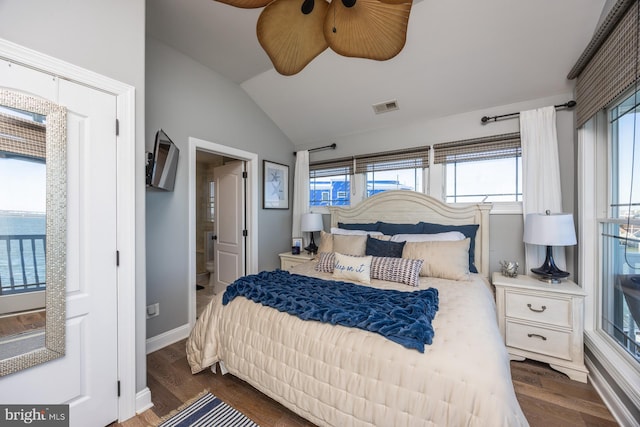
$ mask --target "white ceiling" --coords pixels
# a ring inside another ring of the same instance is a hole
[[[574,84],[565,77],[588,43],[607,0],[424,0],[414,4],[410,16],[406,46],[395,58],[384,62],[342,57],[328,49],[295,76],[285,77],[276,72],[257,41],[255,27],[261,9],[241,9],[211,0],[147,0],[147,33],[239,84],[289,138],[297,146],[329,143],[336,137],[379,128],[394,126],[569,92]],[[400,110],[376,115],[371,105],[397,99]]]

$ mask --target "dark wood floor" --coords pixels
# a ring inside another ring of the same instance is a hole
[[[522,362],[511,362],[511,369],[512,379],[519,403],[527,419],[532,427],[541,426],[547,427],[564,426],[600,426],[605,427],[618,425],[591,384],[585,384],[571,380],[565,375],[552,369],[547,364],[526,360]]]
[[[185,355],[185,340],[179,342],[148,355],[147,360],[147,384],[151,391],[154,407],[135,418],[114,426],[132,427],[147,426],[178,407],[205,389],[209,389],[212,393],[242,412],[261,426],[296,427],[313,425],[262,394],[244,382],[230,375],[213,374],[209,369],[192,376]],[[511,362],[512,377],[517,396],[523,411],[532,427],[578,426],[617,426],[617,424],[591,385],[570,380],[565,375],[551,369],[546,364],[530,361]]]

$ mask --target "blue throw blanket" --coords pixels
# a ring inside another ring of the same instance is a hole
[[[438,309],[438,290],[433,288],[409,292],[378,289],[346,282],[328,280],[293,274],[280,270],[276,270],[243,277],[228,286],[223,297],[223,305],[227,304],[237,296],[243,296],[255,302],[295,315],[304,320],[313,320],[345,326],[354,327],[378,333],[395,342],[423,353],[425,344],[431,344],[434,333],[431,323]]]

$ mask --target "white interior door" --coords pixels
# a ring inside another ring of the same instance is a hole
[[[235,161],[214,169],[215,195],[215,226],[216,230],[215,253],[215,259],[216,263],[214,293],[223,292],[229,284],[245,274],[245,240],[243,233],[245,226],[245,190],[243,174],[244,170],[244,161]]]
[[[116,96],[64,80],[55,79],[51,76],[28,68],[13,65],[0,73],[0,85],[11,82],[7,87],[44,97],[67,107],[67,210],[66,353],[64,357],[0,378],[0,395],[4,404],[51,404],[68,403],[70,407],[70,426],[104,426],[118,418],[117,313],[116,218]]]

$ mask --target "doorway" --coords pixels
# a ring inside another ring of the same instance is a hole
[[[205,291],[197,291],[195,284],[199,282],[203,283],[203,276],[198,274],[206,271],[206,256],[207,250],[205,236],[213,237],[216,224],[209,216],[209,224],[202,220],[207,215],[215,214],[217,192],[209,193],[214,198],[202,207],[205,202],[198,195],[205,183],[198,179],[198,167],[202,167],[208,163],[212,165],[206,175],[213,177],[213,169],[220,169],[222,165],[231,161],[241,161],[247,174],[245,189],[245,201],[244,205],[245,217],[244,227],[247,231],[244,250],[245,269],[244,274],[256,273],[258,263],[257,250],[258,228],[257,224],[258,192],[258,158],[257,154],[195,138],[189,138],[189,150],[188,154],[189,172],[189,282],[195,286],[189,286],[189,321],[190,327],[194,326],[198,309],[196,293]],[[197,224],[203,222],[201,226]]]

